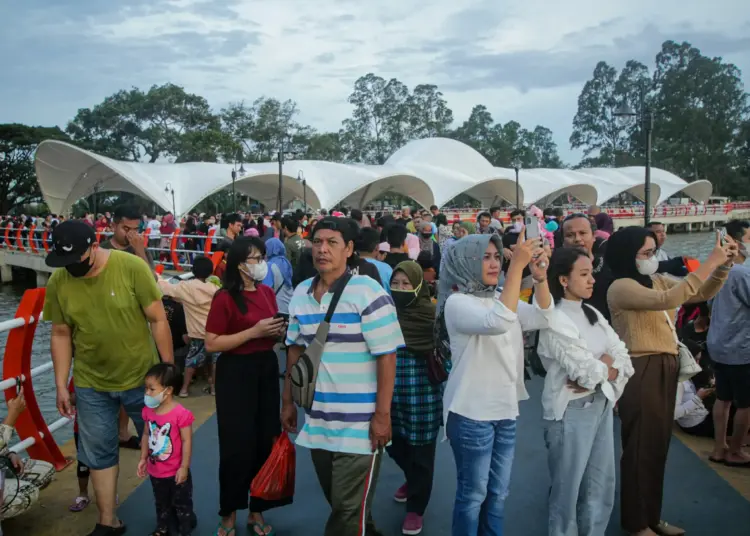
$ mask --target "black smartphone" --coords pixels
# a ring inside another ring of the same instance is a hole
[[[281,318],[286,322],[290,321],[289,320],[289,314],[283,313],[278,313],[273,317],[277,319]]]

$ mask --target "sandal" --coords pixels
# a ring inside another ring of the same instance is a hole
[[[77,496],[74,501],[69,507],[69,511],[74,512],[80,512],[84,510],[90,504],[91,500],[88,496]]]
[[[271,525],[266,523],[251,522],[247,524],[248,528],[254,536],[275,536],[275,531]],[[270,533],[265,531],[270,528]],[[259,528],[260,532],[257,532]]]
[[[204,394],[210,394],[211,396],[215,396],[215,388],[211,388],[210,386],[207,386],[203,388],[202,391]]]
[[[178,395],[179,398],[187,398],[189,397],[189,393],[187,392],[179,392]]]
[[[230,536],[235,533],[235,527],[228,528],[223,526],[221,522],[218,525],[214,534],[214,536],[221,536],[219,532],[223,530],[225,536]]]

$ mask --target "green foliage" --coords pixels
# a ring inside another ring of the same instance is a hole
[[[654,165],[670,171],[689,181],[707,179],[713,183],[716,193],[721,195],[746,196],[750,185],[750,171],[748,167],[746,140],[749,109],[747,96],[737,67],[718,58],[707,57],[689,43],[665,41],[656,57],[653,73],[644,65],[631,59],[620,72],[604,62],[599,63],[580,94],[570,142],[572,147],[582,149],[584,158],[578,167],[643,165],[645,158],[644,129],[638,120],[625,121],[614,116],[614,110],[625,103],[635,110],[643,109],[653,112],[654,120],[652,160]]]
[[[68,140],[67,136],[57,127],[30,126],[19,124],[0,124],[0,214],[8,214],[16,209],[20,210],[26,205],[42,202],[42,197],[35,175],[33,156],[39,143],[47,139]]]

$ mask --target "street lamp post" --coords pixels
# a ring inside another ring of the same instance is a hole
[[[640,90],[639,106],[638,110],[633,110],[626,101],[614,111],[614,116],[620,118],[636,117],[645,135],[646,154],[645,163],[644,196],[644,222],[645,226],[649,225],[651,218],[651,176],[652,154],[652,134],[654,123],[654,113],[645,105],[645,87],[641,85]]]
[[[304,210],[306,214],[307,212],[306,193],[306,180],[304,176],[304,174],[302,170],[301,169],[298,173],[297,181],[302,183],[303,189],[303,198]]]
[[[294,155],[295,153],[286,149],[290,136],[287,135],[281,140],[278,152],[279,173],[278,180],[279,178],[278,187],[278,211],[281,215],[283,207],[283,198],[282,194],[283,182],[283,164],[286,155]]]
[[[176,211],[175,196],[175,192],[170,182],[167,182],[165,188],[165,193],[170,194],[171,194],[172,204],[172,209],[173,207],[172,214],[176,217],[177,216]]]
[[[520,196],[519,173],[519,164],[514,165],[515,177],[515,185],[516,189],[515,196],[515,200],[516,208],[519,209],[521,208],[520,201]]]

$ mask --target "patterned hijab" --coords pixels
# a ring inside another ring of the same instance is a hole
[[[489,297],[494,296],[495,286],[487,286],[482,281],[482,262],[486,249],[491,242],[495,245],[499,252],[502,252],[503,245],[499,236],[492,234],[473,234],[465,237],[455,242],[451,247],[446,249],[442,257],[438,287],[438,313],[442,314],[447,298],[454,292],[470,294],[479,297]]]

